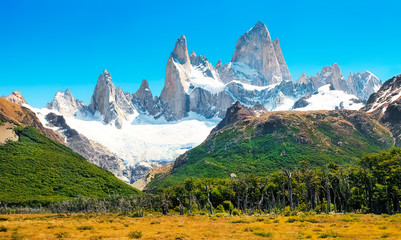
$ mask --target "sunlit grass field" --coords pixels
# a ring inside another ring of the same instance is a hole
[[[114,214],[74,214],[70,216],[53,214],[19,214],[14,215],[0,215],[0,239],[88,239],[92,240],[99,239],[401,239],[401,215],[368,215],[350,214],[310,215],[300,214],[288,217],[267,215],[259,216],[230,216],[223,214],[217,214],[213,216],[164,216],[156,214],[150,215],[140,218],[135,218],[128,216],[121,216]]]

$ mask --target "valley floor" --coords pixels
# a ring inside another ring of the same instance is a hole
[[[93,239],[215,239],[352,239],[401,239],[401,215],[357,215],[352,214],[312,215],[308,216],[302,215],[286,217],[262,216],[228,216],[224,214],[217,214],[213,216],[169,216],[151,215],[141,218],[135,218],[113,214],[104,214],[100,215],[90,214],[74,214],[70,216],[51,214],[19,214],[14,215],[0,215],[0,239]]]

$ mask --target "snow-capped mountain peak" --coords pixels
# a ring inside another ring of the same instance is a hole
[[[81,101],[74,98],[70,90],[66,89],[65,91],[58,91],[55,96],[52,102],[47,104],[46,108],[52,110],[56,111],[64,116],[68,116],[68,117],[76,115],[77,112],[80,112],[85,115],[88,109],[87,105],[85,104]]]

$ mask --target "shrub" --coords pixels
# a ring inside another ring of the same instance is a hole
[[[224,213],[225,211],[225,207],[224,209],[223,205],[220,204],[215,208],[216,212],[220,213]]]
[[[57,233],[55,234],[56,238],[60,239],[64,239],[63,238],[68,236],[68,233],[66,232],[59,232],[61,233]]]
[[[318,236],[318,238],[340,238],[343,236],[338,233],[334,232],[331,229],[329,232],[323,233]]]
[[[1,217],[0,216],[0,221],[7,221],[8,219],[9,218]]]
[[[11,240],[22,240],[24,237],[16,231],[14,231],[11,235]]]
[[[198,214],[200,215],[204,215],[202,216],[209,214],[207,212],[203,211],[199,211]]]
[[[160,222],[158,221],[153,221],[149,224],[153,225],[156,224],[160,224]]]
[[[7,228],[4,226],[0,226],[0,232],[7,232]]]
[[[241,211],[235,208],[234,208],[232,212],[232,215],[235,216],[239,216],[241,213]]]
[[[246,232],[250,232],[260,231],[264,230],[258,227],[248,227],[243,230]]]
[[[223,206],[226,212],[227,210],[230,214],[231,216],[234,208],[234,206],[231,201],[226,200],[226,201],[223,202]]]
[[[92,230],[95,228],[92,226],[79,226],[78,225],[77,230]]]
[[[286,222],[287,223],[293,223],[297,221],[297,220],[298,219],[294,218],[291,217],[287,219]]]
[[[268,238],[273,236],[273,234],[274,233],[270,232],[256,231],[258,232],[254,232],[253,234],[259,236]]]
[[[387,238],[391,235],[388,233],[384,233],[386,234],[382,234],[381,237],[382,238]]]
[[[230,223],[249,223],[249,221],[240,219],[239,220],[235,220]]]
[[[137,239],[142,238],[142,232],[140,231],[131,231],[128,235],[129,238],[133,238]]]

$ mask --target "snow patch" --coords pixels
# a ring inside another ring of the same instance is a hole
[[[318,89],[317,93],[310,95],[311,96],[305,100],[308,102],[308,105],[302,108],[293,109],[296,110],[307,111],[310,110],[328,110],[343,109],[358,110],[364,106],[363,102],[358,102],[359,99],[355,96],[344,92],[339,90],[330,90],[330,84],[328,84],[323,86]]]
[[[116,128],[113,124],[106,124],[102,121],[103,117],[98,112],[94,115],[88,113],[84,116],[64,116],[68,125],[91,140],[101,144],[124,160],[127,167],[133,167],[140,163],[167,161],[174,161],[176,157],[188,150],[200,144],[208,136],[210,132],[218,123],[221,119],[219,118],[207,119],[195,113],[190,112],[188,117],[178,121],[172,122],[168,122],[163,118],[155,119],[151,116],[134,114],[130,115],[126,121],[122,125],[121,129]],[[59,112],[45,108],[37,109],[29,106],[30,109],[35,112],[42,123],[46,126],[47,122],[45,116],[51,112],[61,115]],[[57,130],[58,128],[52,129]]]

